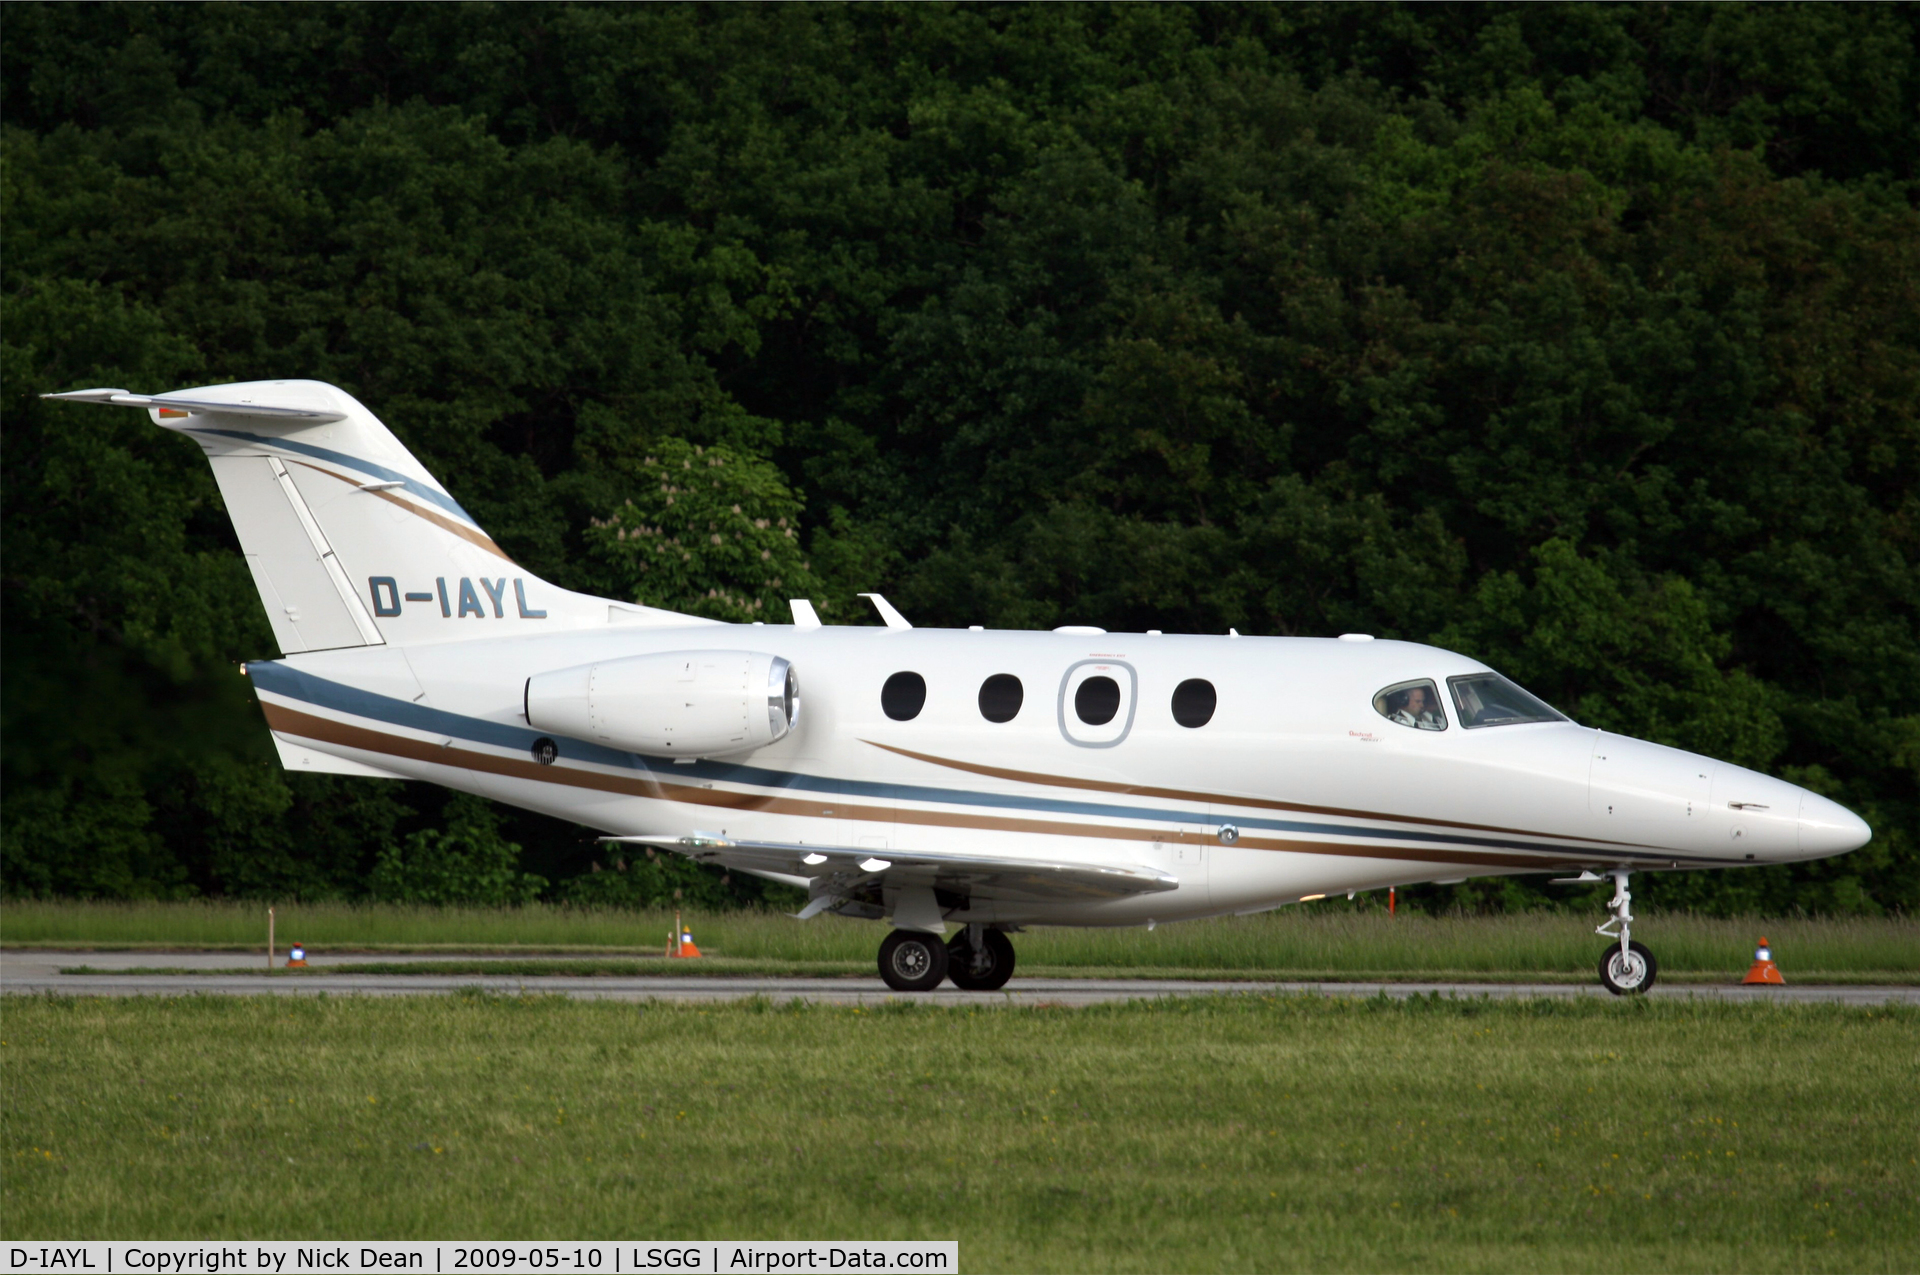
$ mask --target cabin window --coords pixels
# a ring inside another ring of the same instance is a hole
[[[1491,726],[1568,720],[1564,715],[1502,676],[1490,672],[1448,678],[1463,727],[1470,729]]]
[[[1183,681],[1174,690],[1171,703],[1172,714],[1176,722],[1183,727],[1195,729],[1208,725],[1217,707],[1217,692],[1210,681],[1195,678]]]
[[[978,704],[982,717],[993,723],[1010,722],[1019,713],[1024,697],[1023,685],[1017,676],[1002,673],[988,677],[981,685],[978,696]]]
[[[1115,719],[1121,702],[1121,693],[1117,682],[1111,677],[1100,675],[1085,679],[1077,689],[1074,696],[1075,712],[1083,723],[1096,726],[1103,725]]]
[[[886,716],[897,721],[908,721],[917,717],[924,706],[927,692],[924,678],[916,672],[902,671],[891,675],[884,684],[881,693],[881,704]]]
[[[1422,730],[1441,731],[1447,729],[1447,718],[1434,681],[1421,679],[1394,684],[1377,693],[1373,700],[1373,706],[1380,715],[1400,725]]]

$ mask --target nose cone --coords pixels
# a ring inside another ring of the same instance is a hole
[[[1864,846],[1871,838],[1871,829],[1861,818],[1833,801],[1812,793],[1804,793],[1799,808],[1799,850],[1806,857],[1823,857],[1841,854]]]

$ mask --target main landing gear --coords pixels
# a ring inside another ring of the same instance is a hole
[[[994,991],[1004,986],[1010,980],[1015,964],[1013,944],[1003,931],[969,923],[948,944],[948,976],[956,987],[965,990]]]
[[[975,924],[964,927],[949,943],[931,932],[896,929],[880,945],[878,965],[882,979],[896,992],[922,992],[931,990],[948,978],[962,990],[996,990],[1005,985],[1013,973],[1015,958],[1012,943],[1002,931]]]
[[[908,992],[931,991],[948,975],[949,949],[939,936],[929,932],[913,930],[894,930],[883,941],[879,950],[879,971],[884,981],[895,991]]]
[[[1623,870],[1610,873],[1615,885],[1615,894],[1608,904],[1613,916],[1595,932],[1619,940],[1604,951],[1599,964],[1601,983],[1614,995],[1635,995],[1644,993],[1654,984],[1658,968],[1650,949],[1631,939],[1630,930],[1633,918],[1630,911],[1631,896],[1628,887],[1629,872]]]

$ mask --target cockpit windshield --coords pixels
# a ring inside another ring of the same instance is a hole
[[[1489,672],[1447,678],[1462,726],[1469,729],[1514,724],[1568,720],[1565,716],[1504,677]]]
[[[1422,730],[1443,731],[1447,726],[1447,719],[1435,685],[1431,680],[1421,679],[1394,684],[1377,693],[1373,700],[1375,711],[1397,724]]]

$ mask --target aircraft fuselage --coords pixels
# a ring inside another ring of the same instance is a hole
[[[1311,897],[1413,882],[1530,872],[1747,866],[1822,856],[1858,843],[1859,820],[1824,798],[1741,767],[1558,720],[1467,728],[1456,710],[1443,729],[1414,729],[1383,716],[1372,703],[1381,688],[1426,678],[1444,699],[1448,677],[1486,672],[1484,665],[1438,648],[1395,641],[749,625],[609,626],[603,629],[297,655],[252,668],[270,723],[283,738],[390,773],[439,783],[623,835],[684,843],[745,841],[860,848],[881,857],[904,850],[1154,866],[1179,880],[1172,891],[1097,901],[983,902],[948,911],[948,921],[1115,926],[1263,910]],[[657,652],[759,650],[787,658],[797,675],[802,709],[786,737],[744,755],[672,759],[637,755],[588,739],[556,738],[526,720],[526,679],[547,671]],[[1204,725],[1181,726],[1171,710],[1175,688],[1196,678],[1212,685],[1216,704]],[[1109,721],[1090,725],[1077,710],[1075,690],[1090,677],[1108,677],[1120,692]],[[909,720],[894,720],[882,704],[887,679],[906,672],[924,680],[924,701]],[[986,681],[1017,678],[1020,703],[1009,721],[988,721],[980,700]]]

